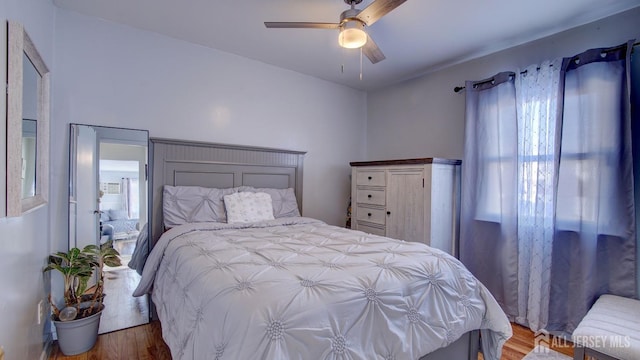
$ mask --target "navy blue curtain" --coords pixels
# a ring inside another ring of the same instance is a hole
[[[556,229],[553,242],[552,273],[548,331],[571,334],[599,295],[607,293],[628,297],[636,297],[636,234],[631,124],[630,79],[630,57],[633,41],[621,46],[607,49],[592,49],[563,61],[564,85],[564,102],[556,213]]]

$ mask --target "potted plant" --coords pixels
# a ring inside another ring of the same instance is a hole
[[[121,262],[117,251],[112,247],[112,241],[108,241],[101,245],[88,245],[82,249],[73,248],[66,252],[58,252],[49,256],[48,264],[44,271],[56,270],[62,275],[64,283],[64,307],[57,307],[49,294],[49,299],[52,309],[52,319],[55,325],[60,350],[66,355],[76,355],[87,351],[93,347],[97,339],[100,318],[104,307],[103,300],[105,295],[103,291],[104,283],[104,265],[111,266],[120,266]],[[90,282],[94,277],[95,273],[95,284],[89,286]]]

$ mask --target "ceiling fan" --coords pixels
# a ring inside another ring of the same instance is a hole
[[[266,28],[306,28],[329,29],[340,29],[339,40],[340,46],[347,48],[361,48],[366,57],[374,64],[385,59],[385,56],[373,40],[364,30],[365,26],[368,27],[377,21],[382,17],[406,1],[407,0],[377,0],[362,10],[354,8],[363,1],[361,0],[344,0],[351,8],[341,13],[339,23],[301,22],[265,22]]]

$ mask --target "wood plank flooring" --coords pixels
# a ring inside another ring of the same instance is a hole
[[[502,353],[501,360],[519,360],[521,359],[534,348],[534,333],[529,329],[525,327],[512,323],[513,335],[504,345]],[[551,349],[573,358],[573,347],[571,343],[563,341],[560,338],[555,341],[551,340],[549,345]]]
[[[160,322],[155,321],[148,324],[109,333],[99,335],[95,346],[89,351],[85,353],[73,356],[64,356],[59,350],[56,343],[53,347],[50,360],[66,359],[71,360],[117,360],[121,359],[125,360],[156,360],[171,359],[170,351],[168,347],[164,342],[162,338]]]
[[[140,297],[133,297],[132,295],[141,278],[134,270],[127,268],[113,271],[106,271],[104,291],[106,295],[104,302],[105,307],[101,319],[99,331],[100,334],[111,332],[118,329],[123,329],[148,323],[149,317],[149,308],[147,295]]]
[[[161,326],[157,320],[152,323],[106,334],[100,335],[96,344],[93,349],[86,353],[74,356],[63,356],[55,344],[49,360],[59,360],[63,359],[74,360],[116,360],[120,359],[133,360],[156,360],[171,359],[170,350],[162,339]],[[534,333],[528,329],[516,324],[512,324],[514,336],[504,345],[501,360],[520,360],[534,348]],[[560,342],[551,341],[551,348],[572,357],[574,349],[570,346],[554,346],[554,343],[564,344]],[[480,354],[479,359],[483,359]]]

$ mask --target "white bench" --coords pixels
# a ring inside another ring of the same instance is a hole
[[[612,295],[602,295],[596,302],[572,334],[572,339],[575,345],[574,358],[582,360],[586,355],[605,360],[617,359],[624,360],[640,360],[640,300],[631,299]]]

